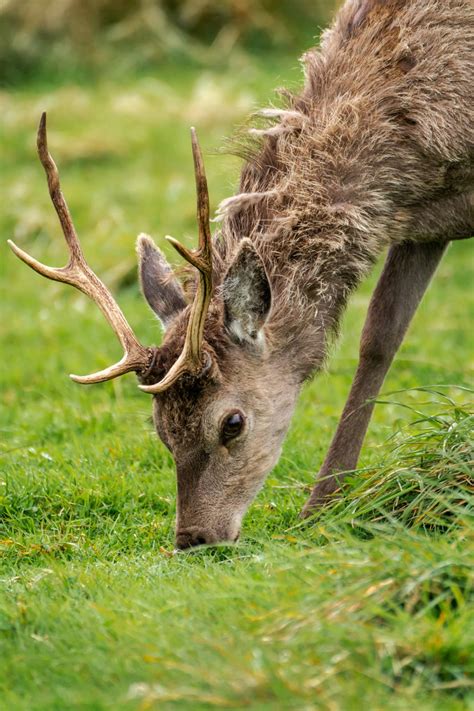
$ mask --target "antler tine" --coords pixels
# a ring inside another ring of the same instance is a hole
[[[37,152],[46,174],[49,192],[53,205],[56,211],[67,243],[70,250],[71,263],[84,261],[83,255],[67,204],[60,188],[59,173],[56,165],[48,149],[47,136],[47,114],[43,111],[40,121],[37,134]]]
[[[190,250],[172,237],[165,237],[184,259],[199,270],[199,282],[190,312],[183,351],[167,374],[160,382],[149,386],[139,385],[141,389],[147,392],[156,393],[162,392],[168,388],[185,372],[198,372],[202,367],[202,345],[205,321],[212,295],[212,239],[209,221],[209,200],[208,189],[203,160],[195,129],[191,127],[191,139],[195,173],[197,205],[197,216],[199,232],[199,248],[195,250]]]
[[[58,170],[48,150],[47,140],[46,113],[42,113],[37,136],[38,154],[46,174],[50,197],[59,219],[70,253],[69,261],[65,267],[55,268],[42,264],[9,240],[9,245],[16,256],[38,273],[50,279],[70,284],[84,293],[96,302],[115,333],[124,350],[124,355],[119,362],[97,373],[85,376],[70,375],[71,379],[83,384],[90,384],[109,380],[131,371],[140,371],[146,368],[151,356],[150,350],[142,346],[138,341],[120,308],[107,288],[89,267],[85,261],[66,201],[61,191]]]
[[[202,155],[198,141],[196,132],[194,126],[191,129],[191,138],[195,173],[197,204],[197,214],[199,229],[199,247],[210,266],[212,258],[212,240],[209,221],[210,216],[208,186],[204,166]]]

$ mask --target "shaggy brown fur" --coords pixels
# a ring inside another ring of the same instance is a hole
[[[337,323],[348,295],[367,273],[383,249],[411,237],[428,240],[433,238],[433,204],[472,189],[474,141],[474,12],[471,3],[461,0],[364,0],[346,3],[333,28],[324,33],[320,47],[304,55],[305,87],[300,95],[287,97],[288,109],[266,114],[272,125],[242,172],[239,195],[224,203],[222,232],[215,238],[220,256],[220,273],[224,272],[242,236],[249,236],[255,243],[269,271],[274,299],[271,328],[284,349],[297,341],[296,350],[305,352],[304,375],[319,365],[324,349],[320,341]]]

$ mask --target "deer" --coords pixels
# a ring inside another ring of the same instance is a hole
[[[470,237],[474,231],[474,103],[473,80],[474,8],[471,0],[347,0],[317,47],[303,55],[304,84],[300,92],[283,92],[282,106],[262,109],[256,126],[238,149],[244,159],[238,192],[219,204],[213,236],[204,163],[195,130],[190,129],[197,195],[198,249],[191,249],[172,238],[166,238],[188,264],[184,278],[175,272],[149,235],[139,235],[137,243],[141,293],[165,329],[160,347],[141,345],[112,295],[86,263],[59,181],[58,170],[48,150],[45,113],[39,126],[37,143],[49,190],[70,254],[66,267],[54,268],[41,263],[10,241],[12,252],[42,276],[74,286],[97,303],[125,351],[120,361],[95,374],[69,377],[81,384],[100,383],[135,371],[141,390],[153,396],[153,420],[158,435],[175,460],[177,477],[176,546],[178,550],[238,540],[245,512],[278,460],[300,390],[323,367],[349,298],[382,254],[387,254],[384,267],[371,299],[361,337],[358,366],[341,419],[302,516],[307,518],[339,493],[347,472],[354,472],[379,390],[429,283],[450,242]]]

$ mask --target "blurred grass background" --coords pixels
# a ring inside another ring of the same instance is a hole
[[[120,76],[124,71],[149,69],[162,62],[185,63],[212,66],[224,66],[246,58],[251,51],[252,55],[273,52],[293,52],[310,45],[320,26],[326,23],[335,4],[333,0],[222,0],[217,3],[210,0],[53,0],[46,5],[33,0],[4,0],[0,6],[0,81],[9,85],[36,79],[40,73],[46,78],[63,80],[65,76],[87,76],[100,70]]]
[[[140,393],[132,376],[88,389],[70,382],[66,373],[98,370],[118,358],[120,350],[96,306],[72,289],[40,278],[16,260],[4,245],[8,236],[45,263],[61,265],[67,255],[34,146],[40,111],[48,110],[50,146],[88,261],[114,292],[142,342],[160,342],[160,329],[139,295],[133,242],[138,231],[149,231],[164,249],[163,234],[195,240],[194,184],[188,130],[196,124],[204,150],[213,207],[234,191],[240,162],[218,152],[226,137],[256,108],[275,100],[274,87],[300,85],[299,55],[312,44],[331,13],[333,2],[208,1],[158,2],[53,0],[49,3],[5,1],[0,6],[1,215],[0,276],[1,303],[0,418],[0,707],[8,711],[134,709],[360,709],[469,709],[473,707],[473,416],[472,375],[474,302],[472,248],[468,242],[451,245],[387,379],[376,411],[362,456],[360,472],[349,483],[344,498],[309,525],[297,519],[337,422],[356,367],[359,334],[378,269],[352,299],[329,371],[305,387],[280,462],[245,519],[242,540],[235,548],[204,549],[188,556],[172,556],[176,481],[171,458],[151,429],[149,398]]]

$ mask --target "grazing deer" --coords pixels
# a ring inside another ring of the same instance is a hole
[[[474,230],[473,197],[474,112],[473,79],[474,9],[471,0],[348,0],[318,48],[305,54],[305,86],[299,95],[286,94],[285,108],[261,111],[266,126],[253,130],[255,145],[247,149],[238,194],[222,202],[217,215],[223,222],[212,240],[209,223],[209,202],[202,159],[194,130],[192,142],[197,187],[199,250],[192,251],[170,238],[172,245],[198,272],[198,279],[186,280],[192,302],[149,236],[139,236],[138,247],[142,292],[166,330],[161,348],[141,346],[110,293],[86,264],[60,187],[57,170],[47,148],[45,115],[39,123],[38,151],[70,253],[69,265],[60,269],[44,266],[11,242],[14,253],[44,277],[72,284],[97,302],[126,352],[120,362],[91,376],[70,376],[79,383],[99,383],[135,370],[144,391],[153,394],[154,421],[159,436],[175,457],[178,485],[177,548],[238,539],[243,514],[277,460],[302,383],[322,367],[330,338],[335,333],[348,297],[370,270],[377,257],[388,247],[385,267],[372,297],[361,339],[359,366],[342,418],[304,514],[311,512],[339,487],[345,472],[355,468],[377,393],[423,294],[450,240],[468,238]]]

